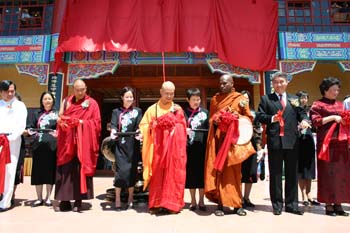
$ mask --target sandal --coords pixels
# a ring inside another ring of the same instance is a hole
[[[246,216],[247,215],[246,211],[242,208],[234,208],[234,213],[240,216]]]
[[[208,208],[204,205],[199,205],[199,210],[202,211],[206,211],[207,209]]]
[[[218,209],[214,212],[215,216],[220,216],[220,217],[225,215],[223,210],[219,209]]]

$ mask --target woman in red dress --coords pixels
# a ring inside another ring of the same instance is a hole
[[[339,93],[340,86],[340,82],[337,78],[329,77],[323,80],[319,87],[323,98],[313,103],[310,112],[310,117],[312,121],[312,125],[316,127],[317,137],[317,150],[318,158],[317,162],[318,174],[318,190],[317,197],[320,202],[326,203],[326,207],[325,214],[331,216],[350,216],[342,208],[341,203],[350,203],[350,154],[348,141],[346,136],[344,141],[340,136],[345,122],[349,122],[344,112],[342,102],[336,100]],[[347,133],[349,133],[348,129],[349,129],[347,124]]]

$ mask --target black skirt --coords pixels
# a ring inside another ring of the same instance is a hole
[[[298,168],[299,178],[304,179],[315,179],[315,146],[313,137],[311,133],[307,133],[309,134],[300,135],[299,140],[299,147]]]
[[[186,174],[186,179],[185,188],[193,189],[196,188],[204,188],[204,176],[205,146],[200,142],[194,141],[192,145],[188,146],[187,147],[187,153]]]

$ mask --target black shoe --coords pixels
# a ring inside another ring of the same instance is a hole
[[[193,205],[191,204],[189,208],[190,211],[195,211],[197,207],[196,203],[195,205]]]
[[[281,215],[282,213],[283,212],[279,209],[274,209],[273,212],[274,215]]]
[[[128,204],[127,204],[125,208],[125,210],[132,209],[134,208],[134,206],[132,202]]]
[[[337,216],[336,212],[332,210],[325,210],[325,214],[329,216],[333,216],[333,217]]]
[[[303,215],[304,213],[304,212],[297,209],[294,209],[286,208],[285,212],[298,215]]]
[[[80,200],[75,200],[72,211],[75,212],[81,212],[82,201]]]
[[[243,203],[242,204],[243,208],[253,208],[256,206],[248,199],[243,199]]]
[[[44,200],[37,200],[31,204],[31,207],[35,207],[42,206],[44,202],[42,201]]]
[[[55,212],[64,212],[71,211],[72,209],[72,207],[70,201],[61,201],[59,204],[59,206],[56,206],[54,209]]]
[[[0,194],[0,202],[3,198],[3,194]]]
[[[206,211],[207,209],[207,208],[204,204],[203,206],[199,205],[198,207],[200,211]]]
[[[9,210],[9,208],[0,208],[0,212],[5,212]]]
[[[334,207],[331,205],[326,205],[325,208],[325,213],[326,215],[335,217],[337,215],[335,209],[334,211]]]
[[[234,208],[234,213],[240,216],[246,216],[247,215],[246,211],[242,208]]]
[[[310,204],[310,202],[308,201],[304,201],[301,203],[305,206],[309,206]]]
[[[72,210],[73,212],[77,212],[80,213],[81,211],[81,207],[75,206],[75,208],[74,206]]]
[[[51,207],[52,205],[52,203],[50,202],[45,202],[44,205],[48,207]]]
[[[349,215],[350,214],[342,210],[338,210],[340,211],[335,211],[336,215],[341,216],[343,216],[348,217]]]
[[[114,206],[113,209],[118,212],[119,212],[123,210],[121,206],[118,207]]]
[[[349,216],[349,213],[345,212],[342,207],[341,205],[335,205],[333,206],[334,210],[334,213],[339,216],[345,216],[345,217]]]
[[[308,201],[311,205],[318,206],[320,205],[320,203],[314,200],[308,199]]]

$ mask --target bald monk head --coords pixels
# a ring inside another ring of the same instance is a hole
[[[161,88],[160,90],[160,94],[161,96],[160,101],[164,104],[168,104],[172,102],[174,98],[175,89],[175,85],[171,81],[167,81],[163,83]]]
[[[234,84],[232,76],[228,74],[224,74],[220,76],[220,92],[223,94],[230,93],[232,92],[234,88]]]
[[[85,82],[83,80],[79,79],[78,79],[73,82],[73,92],[75,97],[77,101],[84,98],[85,97],[87,88]]]

